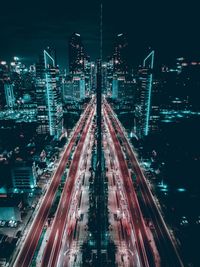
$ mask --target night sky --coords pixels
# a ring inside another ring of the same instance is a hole
[[[35,62],[40,51],[47,46],[50,45],[57,49],[58,59],[58,63],[63,67],[67,67],[67,60],[68,38],[74,32],[80,32],[87,51],[93,60],[99,56],[99,11],[100,1],[67,0],[63,1],[57,0],[53,1],[39,0],[32,1],[18,0],[9,0],[1,3],[0,20],[0,59],[7,60],[15,55],[20,57],[29,63]],[[125,32],[127,35],[129,46],[130,60],[133,65],[138,65],[150,47],[155,49],[158,63],[167,63],[179,56],[193,57],[194,59],[198,59],[199,55],[200,40],[199,35],[199,8],[191,1],[187,1],[187,5],[182,1],[149,1],[103,0],[103,17],[104,58],[110,55],[113,47],[113,40],[116,33]]]

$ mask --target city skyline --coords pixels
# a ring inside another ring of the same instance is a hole
[[[80,1],[75,4],[68,2],[67,4],[61,1],[60,3],[48,2],[42,2],[38,6],[36,0],[28,5],[23,1],[12,3],[11,8],[9,8],[6,2],[2,3],[2,9],[10,11],[4,14],[0,17],[1,37],[1,58],[7,60],[16,55],[25,59],[28,63],[32,63],[38,55],[39,51],[49,45],[55,47],[58,52],[58,61],[62,68],[67,68],[67,45],[69,38],[74,31],[80,33],[92,60],[99,58],[99,24],[100,2],[94,1],[83,3]],[[178,2],[174,3],[166,2],[164,8],[157,3],[148,3],[147,1],[142,4],[126,1],[123,5],[113,1],[107,3],[106,0],[103,4],[103,52],[104,60],[110,54],[113,48],[112,41],[116,34],[122,32],[126,34],[129,42],[129,54],[131,62],[134,66],[140,64],[140,58],[144,57],[150,47],[157,51],[157,64],[166,63],[176,57],[184,56],[187,57],[198,57],[199,38],[196,33],[198,25],[195,5],[188,5]],[[15,44],[14,51],[12,47],[13,42]]]
[[[199,267],[200,209],[200,184],[199,179],[200,149],[200,104],[199,99],[200,75],[199,40],[198,42],[196,8],[192,3],[187,4],[166,2],[158,3],[126,1],[122,3],[114,1],[34,1],[30,3],[22,1],[2,4],[3,11],[0,15],[0,32],[3,39],[0,43],[0,267],[23,267],[33,266],[44,267],[118,267]]]

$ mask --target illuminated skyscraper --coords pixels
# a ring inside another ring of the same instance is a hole
[[[6,105],[6,101],[5,90],[4,86],[6,83],[10,83],[9,70],[7,63],[5,61],[1,61],[0,64],[0,110],[3,110],[4,109]]]
[[[117,99],[118,97],[118,80],[116,75],[113,76],[112,85],[112,97],[113,99]]]
[[[91,64],[91,90],[93,93],[96,89],[96,65],[93,61]]]
[[[107,70],[107,62],[103,62],[102,65],[102,93],[108,94],[107,93],[108,88],[107,81],[108,83]]]
[[[81,100],[85,99],[86,93],[85,89],[86,91],[85,76],[83,75],[73,75],[73,77],[70,76],[66,77],[64,82],[63,83],[63,93],[62,91],[63,97],[63,101],[65,102],[68,100],[72,99],[77,100]]]
[[[138,92],[138,99],[136,109],[136,129],[138,137],[141,138],[148,135],[149,131],[149,124],[150,116],[151,104],[152,84],[152,73],[154,61],[154,51],[151,51],[148,56],[144,59],[142,68],[139,71],[139,84],[140,84]]]
[[[106,94],[107,95],[112,95],[113,76],[113,61],[111,60],[107,62],[102,62],[102,93]]]
[[[86,94],[90,91],[91,84],[90,75],[91,65],[86,55],[84,47],[79,33],[73,33],[71,37],[69,43],[69,69],[70,75],[72,78],[73,91],[70,97],[74,97],[78,99],[84,99]]]
[[[80,34],[76,33],[73,33],[69,42],[69,70],[71,74],[78,73],[84,73],[86,55],[85,52],[83,44],[81,38]]]
[[[151,104],[150,121],[149,129],[151,133],[156,133],[160,131],[160,127],[159,126],[161,117],[160,114],[161,108],[163,104],[162,100],[165,96],[166,99],[165,95],[161,89],[162,89],[161,84],[159,79],[154,79],[152,89]]]
[[[80,99],[84,99],[85,97],[85,78],[83,77],[81,77],[80,82]]]
[[[61,101],[61,89],[59,84],[58,69],[55,65],[55,61],[48,51],[44,50],[42,55],[40,57],[39,62],[36,66],[36,88],[37,110],[37,116],[38,126],[37,130],[38,134],[48,134],[57,138],[61,135],[62,129],[62,121],[63,113]]]
[[[87,92],[85,92],[88,97],[92,92],[94,92],[96,88],[96,66],[95,62],[90,62],[87,60],[86,59],[85,70],[85,91]]]
[[[126,59],[126,49],[128,45],[126,38],[123,33],[121,33],[117,35],[115,41],[113,56],[113,61],[114,73],[121,74],[126,74],[128,69]]]
[[[6,103],[7,108],[11,108],[11,109],[13,108],[15,103],[15,99],[13,89],[13,84],[7,83],[5,83],[4,86],[5,93]]]
[[[117,35],[115,39],[114,49],[112,57],[112,59],[110,62],[110,71],[112,70],[113,77],[112,82],[112,97],[113,99],[117,99],[119,96],[119,91],[122,91],[123,91],[124,85],[128,72],[128,68],[126,58],[126,51],[128,44],[125,35],[122,33],[121,33]]]

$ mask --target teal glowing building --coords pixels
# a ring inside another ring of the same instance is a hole
[[[153,75],[154,55],[154,51],[151,51],[145,59],[144,59],[142,68],[139,71],[139,85],[140,83],[139,90],[139,96],[138,98],[139,100],[137,104],[136,120],[137,122],[136,129],[137,129],[136,133],[139,138],[143,138],[143,137],[148,135],[149,133],[150,116],[151,108],[151,99],[152,91]]]
[[[33,190],[37,185],[36,179],[35,164],[32,162],[20,160],[16,160],[13,165],[11,171],[12,184],[13,192],[16,193],[20,193],[29,192]]]
[[[63,117],[63,112],[61,100],[61,87],[59,83],[59,73],[58,69],[55,65],[55,61],[48,50],[44,50],[42,54],[36,67],[36,89],[37,111],[37,123],[38,121],[37,133],[46,135],[48,134],[58,139],[62,133]]]
[[[13,109],[15,104],[15,99],[14,95],[13,84],[9,83],[5,83],[4,85],[5,95],[6,101],[6,105],[8,109]]]

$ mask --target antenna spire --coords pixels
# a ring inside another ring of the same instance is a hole
[[[101,2],[100,9],[100,59],[102,62],[102,58],[103,54],[102,56],[103,52],[103,5]]]

